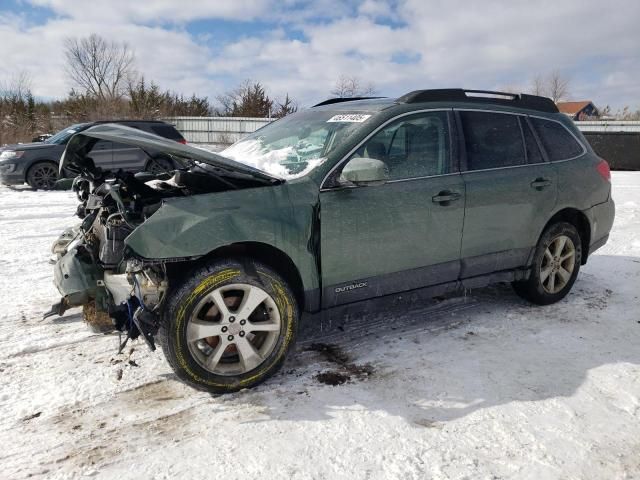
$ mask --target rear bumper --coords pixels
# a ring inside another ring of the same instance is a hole
[[[584,212],[588,219],[591,226],[591,239],[588,252],[589,256],[598,249],[605,245],[609,237],[609,234],[612,228],[615,217],[615,202],[610,198],[605,202],[594,206]]]
[[[595,251],[603,246],[607,243],[609,236],[608,234],[593,242],[591,243],[588,254],[589,256],[595,252]]]

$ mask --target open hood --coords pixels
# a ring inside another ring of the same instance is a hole
[[[68,142],[60,162],[60,169],[69,168],[76,170],[86,169],[90,163],[86,159],[91,157],[91,150],[98,140],[105,140],[138,147],[149,153],[155,154],[160,153],[167,154],[182,160],[193,160],[204,163],[227,172],[249,176],[263,181],[267,183],[280,183],[284,180],[263,171],[205,150],[181,144],[165,138],[133,128],[116,124],[102,124],[87,129],[75,134]]]

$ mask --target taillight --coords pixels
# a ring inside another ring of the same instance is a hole
[[[606,181],[610,182],[611,178],[610,168],[608,162],[602,159],[598,164],[597,163],[596,169],[598,172]]]
[[[177,140],[178,142],[179,143],[183,144],[187,144],[187,143],[186,139],[182,138],[184,139]]]

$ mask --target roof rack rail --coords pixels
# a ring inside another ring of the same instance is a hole
[[[548,98],[534,95],[484,90],[448,89],[433,89],[429,90],[418,90],[410,92],[398,98],[395,102],[408,104],[415,103],[446,101],[459,101],[479,103],[489,103],[505,105],[551,113],[557,113],[558,109],[554,102]]]
[[[345,102],[359,100],[364,100],[375,99],[386,98],[379,96],[370,96],[364,97],[340,97],[328,99],[313,106],[312,108],[327,105]]]
[[[110,123],[116,123],[133,122],[156,123],[166,123],[165,121],[161,120],[154,120],[134,119],[113,119],[109,120],[101,120],[86,122],[87,123],[103,124]]]

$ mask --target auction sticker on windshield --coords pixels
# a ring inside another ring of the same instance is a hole
[[[338,114],[340,115],[335,115],[326,122],[340,122],[359,123],[363,122],[372,116],[369,114]]]

